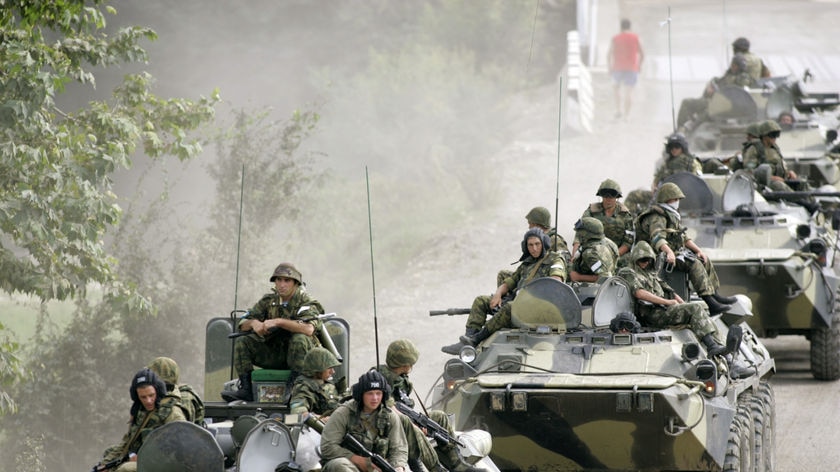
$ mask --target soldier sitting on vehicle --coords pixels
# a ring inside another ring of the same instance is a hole
[[[707,348],[709,356],[724,354],[727,348],[718,342],[714,336],[716,329],[704,307],[702,302],[685,302],[674,290],[657,276],[654,263],[655,255],[653,250],[647,242],[641,241],[636,243],[631,253],[632,264],[619,270],[618,275],[627,282],[635,303],[635,311],[642,324],[655,328],[666,328],[670,326],[687,324]]]
[[[736,299],[722,296],[717,293],[719,282],[712,263],[692,239],[686,236],[686,229],[681,223],[681,218],[678,209],[680,200],[686,197],[676,184],[669,182],[659,188],[656,195],[656,203],[638,216],[636,227],[637,233],[637,243],[646,242],[655,249],[665,254],[667,264],[687,274],[693,288],[706,303],[711,313],[716,314],[725,312]]]
[[[760,139],[752,143],[743,150],[743,168],[755,174],[757,184],[762,188],[766,187],[774,191],[792,191],[791,187],[784,183],[786,179],[794,180],[798,178],[795,172],[787,169],[781,152],[775,141],[781,134],[781,127],[773,120],[767,120],[760,125],[758,130]],[[763,178],[759,168],[763,165],[769,170],[768,175]]]
[[[615,273],[618,256],[618,249],[613,241],[604,236],[604,227],[598,219],[591,217],[583,217],[575,223],[576,240],[583,241],[574,257],[569,275],[572,282],[587,282],[592,283],[596,282],[602,277],[610,277]]]
[[[686,172],[699,175],[702,171],[702,167],[698,158],[690,153],[687,140],[682,133],[674,133],[667,138],[662,160],[658,162],[654,177],[653,185],[653,189],[657,188],[663,179],[671,175],[682,172]]]
[[[419,350],[409,339],[400,339],[389,344],[386,355],[386,363],[375,368],[386,378],[391,389],[386,405],[398,412],[408,444],[408,464],[411,471],[423,471],[421,465],[431,472],[446,470],[453,472],[479,472],[484,470],[474,467],[465,461],[455,442],[437,441],[431,444],[425,432],[398,408],[396,404],[400,403],[406,407],[413,409],[415,403],[411,398],[413,385],[409,378],[409,374],[419,359]],[[440,410],[430,410],[427,417],[448,434],[449,438],[454,438],[454,433],[446,413]]]
[[[486,320],[487,311],[479,312],[471,311],[466,334],[460,338],[460,346],[468,344],[474,346],[501,328],[511,327],[511,307],[509,302],[502,303],[505,297],[509,292],[515,297],[516,293],[529,282],[539,277],[553,277],[565,283],[567,276],[567,270],[565,260],[560,254],[549,250],[550,244],[548,236],[538,228],[534,228],[525,233],[521,246],[523,253],[520,259],[521,263],[512,276],[499,286],[489,302],[489,310],[499,308],[490,320]],[[458,344],[444,347],[444,353],[454,349]],[[476,307],[475,301],[472,308],[484,309],[483,305]],[[469,324],[479,322],[479,329]]]
[[[168,357],[158,357],[149,364],[148,368],[154,372],[165,383],[167,390],[167,394],[163,401],[171,400],[175,401],[182,410],[187,420],[201,426],[204,424],[204,403],[200,396],[190,384],[183,384],[179,383],[180,371],[178,364],[172,359]]]
[[[621,188],[615,180],[605,179],[600,185],[595,195],[601,198],[600,202],[591,203],[584,211],[581,217],[593,217],[602,223],[605,236],[617,246],[619,257],[627,254],[632,246],[634,237],[633,216],[629,208],[619,201],[622,196]],[[576,257],[581,240],[576,236],[573,243],[572,260]]]
[[[326,422],[327,418],[340,404],[340,398],[332,379],[335,373],[335,368],[341,364],[330,351],[322,347],[315,347],[306,354],[303,363],[303,372],[295,379],[290,399],[290,413],[302,415],[309,413],[321,416],[321,421]]]
[[[712,96],[723,87],[731,86],[742,87],[753,87],[757,85],[756,80],[748,72],[748,58],[742,54],[734,54],[729,67],[723,76],[711,79],[706,85],[700,98],[687,98],[682,100],[678,113],[677,126],[681,128],[685,127],[692,128],[691,124],[700,123],[709,120],[708,108]]]

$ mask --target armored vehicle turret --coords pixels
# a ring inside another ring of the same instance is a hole
[[[682,325],[660,330],[622,324],[619,314],[632,311],[632,297],[622,278],[613,277],[600,284],[575,288],[551,278],[536,279],[520,290],[512,303],[512,327],[493,334],[476,347],[464,346],[458,358],[449,360],[433,393],[433,405],[453,415],[457,429],[481,428],[493,434],[492,459],[501,471],[554,470],[757,470],[773,470],[774,397],[769,380],[775,369],[774,360],[744,320],[750,317],[751,302],[742,294],[727,314],[712,318],[719,334],[733,346],[733,353],[710,357],[694,333]]]
[[[810,340],[811,373],[818,380],[834,380],[840,378],[840,303],[838,299],[837,247],[838,193],[821,191],[784,192],[756,191],[752,176],[741,171],[728,175],[708,175],[676,174],[665,180],[676,183],[686,195],[680,206],[683,224],[689,228],[689,235],[714,263],[720,282],[720,291],[727,294],[744,293],[752,300],[756,316],[748,318],[748,324],[759,336],[804,335]]]

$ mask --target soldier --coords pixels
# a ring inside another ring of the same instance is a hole
[[[618,249],[614,242],[604,236],[604,227],[598,219],[591,217],[584,217],[577,221],[574,227],[576,234],[575,239],[583,241],[573,259],[570,280],[577,282],[587,282],[594,283],[598,281],[600,277],[610,277],[615,273],[618,255]]]
[[[743,157],[748,149],[760,142],[759,136],[760,132],[761,122],[755,122],[748,125],[745,131],[746,139],[742,144],[742,148],[741,152],[736,154],[729,159],[728,164],[729,168],[734,171],[739,170],[744,168],[743,163]]]
[[[567,265],[570,260],[570,255],[567,243],[563,237],[557,233],[556,228],[552,228],[550,211],[544,207],[534,207],[526,215],[526,220],[528,224],[528,229],[539,228],[549,236],[551,243],[551,250],[560,253],[566,259]],[[497,287],[513,274],[512,270],[503,269],[498,272],[496,284]],[[490,297],[486,295],[486,302],[489,302]]]
[[[755,82],[762,78],[767,78],[771,76],[770,71],[760,58],[750,52],[750,41],[744,37],[739,37],[732,43],[733,53],[735,55],[741,54],[745,58],[746,64],[746,71]]]
[[[606,179],[600,185],[596,193],[601,198],[601,202],[591,203],[583,213],[581,218],[594,217],[602,223],[605,236],[611,240],[617,247],[619,256],[628,253],[633,243],[634,236],[633,221],[633,216],[629,209],[622,203],[617,200],[622,197],[622,192],[618,183],[611,179]],[[576,256],[581,242],[576,235],[573,245],[573,260]]]
[[[694,123],[700,123],[709,119],[708,109],[711,98],[720,88],[728,86],[747,87],[753,87],[757,86],[756,80],[751,77],[747,70],[748,65],[746,56],[740,53],[734,55],[729,67],[726,71],[723,76],[711,79],[706,85],[700,98],[686,98],[681,101],[677,122],[678,127],[684,127],[690,120]]]
[[[686,302],[670,287],[658,277],[654,268],[655,253],[647,242],[639,241],[631,252],[631,264],[627,267],[620,269],[618,275],[627,282],[635,302],[635,311],[642,324],[656,328],[665,328],[669,326],[687,324],[707,348],[709,356],[724,354],[727,348],[717,341],[714,335],[716,329],[705,310],[702,302]]]
[[[724,312],[736,301],[734,298],[724,297],[717,293],[719,282],[711,262],[693,240],[686,236],[686,228],[681,224],[680,215],[678,211],[679,201],[686,196],[676,184],[669,182],[662,185],[657,192],[656,200],[657,204],[653,205],[639,216],[636,224],[637,234],[637,244],[643,241],[648,243],[656,250],[665,254],[667,263],[678,270],[686,272],[693,288],[706,303],[711,313],[716,314]]]
[[[332,381],[335,372],[335,368],[341,364],[330,351],[322,347],[316,347],[309,351],[304,358],[302,375],[298,376],[295,380],[290,400],[290,413],[304,415],[309,412],[321,416],[321,421],[326,422],[328,416],[338,407],[340,400],[337,390]]]
[[[685,137],[682,133],[674,133],[667,138],[663,155],[663,159],[659,162],[655,174],[652,188],[657,188],[660,182],[668,176],[681,172],[688,172],[694,174],[700,174],[702,171],[702,166],[698,158],[690,153],[688,143]]]
[[[185,421],[186,419],[181,409],[171,402],[167,403],[161,401],[166,395],[166,385],[151,369],[145,368],[136,373],[131,382],[130,395],[133,402],[130,412],[131,416],[128,432],[124,436],[119,444],[109,447],[104,453],[102,461],[93,470],[107,470],[104,464],[114,461],[124,461],[116,468],[116,472],[137,472],[137,453],[142,445],[145,437],[153,430],[165,424],[175,421]]]
[[[234,354],[236,371],[239,377],[240,390],[225,395],[227,401],[236,400],[253,401],[251,375],[255,365],[268,369],[292,370],[295,376],[303,370],[303,361],[307,352],[320,344],[315,334],[322,327],[317,315],[325,313],[320,303],[303,290],[302,274],[291,263],[285,262],[277,266],[269,281],[276,284],[272,292],[263,296],[239,322],[239,330],[253,333],[236,338]]]
[[[442,466],[450,472],[476,472],[484,470],[474,467],[465,461],[456,445],[451,443],[431,445],[424,432],[405,415],[400,413],[400,418],[408,443],[408,464],[412,471],[422,470],[419,466],[420,462],[429,471],[440,471]],[[388,347],[386,355],[386,364],[378,366],[377,370],[385,377],[392,389],[386,404],[393,409],[396,402],[400,402],[411,408],[415,406],[411,397],[413,385],[408,376],[419,357],[419,351],[409,339],[401,339],[392,342]],[[448,431],[450,438],[455,436],[446,413],[439,410],[432,410],[427,413],[430,419]]]
[[[485,339],[498,330],[510,326],[511,320],[511,308],[510,303],[502,303],[505,296],[511,291],[514,299],[517,291],[536,278],[547,277],[553,277],[563,282],[567,281],[567,270],[564,258],[555,252],[548,250],[549,244],[548,236],[538,228],[534,228],[525,233],[521,246],[523,253],[520,259],[521,263],[512,276],[499,286],[489,302],[490,310],[500,307],[490,320],[485,323],[487,310],[479,316],[474,316],[472,310],[468,321],[480,321],[483,326],[472,334],[468,333],[461,337],[460,341],[462,345],[468,344],[474,346]],[[475,302],[473,308],[477,307]]]
[[[167,390],[167,394],[163,401],[175,401],[182,410],[187,420],[201,426],[204,424],[204,403],[200,396],[190,384],[179,384],[180,370],[178,364],[172,359],[168,357],[158,357],[149,364],[148,368],[154,372],[165,383]]]
[[[769,180],[765,182],[764,178],[756,174],[756,180],[759,185],[765,185],[773,191],[791,191],[790,187],[785,183],[785,179],[798,179],[795,172],[787,169],[779,148],[776,143],[776,139],[781,135],[781,127],[773,120],[767,120],[759,126],[759,133],[760,139],[745,149],[743,155],[743,167],[755,174],[759,173],[759,166],[766,164],[769,169]]]
[[[324,472],[375,472],[370,459],[354,453],[343,446],[344,437],[348,433],[357,440],[370,451],[381,456],[399,472],[404,472],[407,464],[408,448],[403,429],[398,415],[385,405],[389,397],[390,388],[384,376],[375,370],[361,375],[357,383],[352,386],[352,399],[340,405],[333,413],[323,429],[320,446]]]

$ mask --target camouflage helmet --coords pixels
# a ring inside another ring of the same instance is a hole
[[[660,187],[657,192],[656,199],[657,203],[664,203],[676,199],[681,199],[685,198],[685,195],[679,187],[675,184],[671,182],[667,182]]]
[[[551,228],[551,217],[550,212],[547,208],[543,207],[535,207],[530,210],[526,216],[526,220],[531,224],[535,224],[544,228]]]
[[[685,154],[689,153],[689,147],[688,142],[685,136],[681,133],[672,133],[667,139],[665,145],[667,150],[678,145],[682,149]]]
[[[360,376],[356,384],[351,387],[351,392],[353,399],[357,402],[359,410],[363,408],[362,399],[364,393],[373,390],[380,390],[383,392],[382,403],[386,403],[390,395],[391,388],[386,379],[381,373],[375,370],[370,370]]]
[[[394,369],[405,366],[413,366],[418,361],[419,355],[419,351],[413,343],[407,339],[400,339],[392,342],[388,347],[386,355],[386,363],[389,368]]]
[[[180,370],[178,364],[172,359],[168,357],[157,357],[147,367],[151,370],[167,384],[173,386],[178,384],[180,375]]]
[[[750,41],[744,37],[740,37],[733,41],[732,46],[734,50],[739,51],[745,51],[743,52],[749,51],[750,45]]]
[[[747,126],[746,130],[746,134],[755,137],[759,137],[760,135],[760,128],[762,123],[760,122],[755,122]]]
[[[622,197],[622,192],[619,184],[615,180],[609,179],[605,179],[600,185],[596,193],[596,196],[604,197],[605,196],[609,197],[614,195],[616,199]]]
[[[341,364],[333,354],[328,350],[322,347],[315,347],[308,352],[304,358],[303,363],[303,371],[315,374],[314,373],[322,372],[328,369],[336,367]]]
[[[302,276],[301,274],[292,263],[287,262],[283,262],[276,267],[271,277],[270,278],[270,282],[274,282],[276,278],[280,277],[284,277],[289,278],[295,280],[298,284],[302,284]]]
[[[772,120],[767,120],[761,123],[759,130],[759,135],[763,137],[775,131],[781,132],[781,127],[776,121],[771,119]]]
[[[639,260],[647,258],[650,259],[655,259],[656,255],[650,245],[645,241],[640,241],[635,244],[631,252],[630,257],[634,264],[638,262]]]
[[[601,221],[592,217],[583,217],[576,222],[573,229],[580,234],[582,240],[599,239],[604,238],[604,229]]]

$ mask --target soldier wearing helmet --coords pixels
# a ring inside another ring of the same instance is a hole
[[[536,228],[540,229],[549,236],[551,243],[551,250],[557,252],[564,253],[568,253],[568,246],[564,238],[556,232],[556,228],[552,227],[551,215],[549,210],[544,207],[533,207],[526,216],[529,229]]]
[[[746,70],[753,80],[757,81],[762,78],[766,78],[771,76],[770,71],[760,58],[750,52],[750,41],[744,37],[739,37],[732,43],[733,53],[735,55],[741,54],[744,58],[746,63]]]
[[[568,277],[567,266],[564,257],[557,253],[546,249],[549,243],[548,236],[538,228],[533,228],[526,232],[521,243],[522,255],[519,260],[521,263],[512,276],[506,279],[497,289],[490,299],[488,305],[483,297],[477,297],[474,302],[467,323],[467,332],[460,339],[460,343],[443,347],[442,351],[446,353],[457,354],[464,345],[468,344],[474,346],[502,328],[511,327],[511,307],[508,301],[514,299],[518,291],[533,279],[544,277],[553,277],[565,283]],[[490,320],[486,321],[487,314],[494,314]]]
[[[323,422],[337,408],[340,402],[340,397],[333,382],[335,370],[340,364],[336,357],[328,350],[322,347],[315,347],[308,352],[304,358],[302,374],[295,379],[290,399],[290,412],[294,414],[302,414],[310,413],[321,416]]]
[[[769,182],[760,181],[756,179],[760,187],[766,186],[774,191],[791,191],[790,187],[785,183],[786,179],[797,179],[796,173],[792,170],[787,169],[782,154],[776,142],[782,131],[780,126],[773,120],[767,120],[759,125],[758,131],[759,139],[746,148],[743,153],[743,168],[755,174],[759,166],[765,165],[770,168]]]
[[[702,173],[702,166],[698,158],[690,153],[687,140],[682,133],[672,133],[666,140],[662,158],[659,162],[654,177],[653,188],[656,188],[662,180],[671,175],[681,172],[688,172],[694,174],[698,174]]]
[[[640,241],[635,245],[631,254],[632,263],[618,271],[618,275],[624,279],[628,284],[635,303],[634,311],[638,316],[641,324],[656,328],[665,328],[675,325],[689,325],[690,328],[705,345],[709,356],[724,354],[725,347],[718,342],[714,335],[716,330],[702,302],[686,302],[666,283],[659,278],[654,267],[655,254],[648,242]]]
[[[408,416],[400,414],[400,419],[408,444],[408,461],[410,470],[421,470],[420,463],[429,471],[438,471],[444,469],[454,472],[475,472],[479,470],[466,462],[457,447],[453,444],[430,443],[425,434]],[[414,409],[414,401],[410,398],[414,388],[409,375],[419,358],[420,352],[410,339],[399,339],[390,343],[387,349],[385,364],[374,368],[384,376],[392,390],[386,404],[393,409],[397,402]],[[455,436],[446,413],[439,410],[430,410],[427,417],[447,430],[451,438]]]
[[[137,372],[132,380],[129,392],[133,403],[130,411],[131,415],[128,432],[124,435],[120,443],[110,447],[104,452],[102,461],[98,465],[94,466],[94,470],[106,470],[102,467],[109,462],[120,459],[125,460],[115,469],[108,469],[117,472],[137,472],[137,455],[147,434],[169,422],[186,420],[182,410],[172,403],[163,401],[166,394],[166,387],[164,381],[157,376],[152,370],[145,368]]]
[[[583,212],[581,218],[591,217],[600,221],[603,226],[604,235],[616,245],[619,257],[629,252],[634,240],[633,215],[626,205],[618,200],[622,197],[622,191],[620,185],[614,180],[608,178],[601,182],[595,196],[602,198],[600,202],[591,203]],[[581,240],[576,234],[573,244],[572,259],[575,260],[580,252]]]
[[[204,422],[204,404],[202,399],[192,386],[179,383],[180,371],[178,364],[172,359],[168,357],[156,357],[148,366],[166,385],[167,393],[162,401],[174,403],[181,408],[187,420],[202,426]]]
[[[369,458],[363,457],[346,448],[344,438],[349,434],[362,444],[366,449],[381,456],[399,472],[407,471],[408,448],[404,432],[400,423],[399,414],[386,406],[390,388],[385,378],[378,371],[368,371],[360,376],[358,382],[351,387],[352,399],[338,406],[324,426],[320,444],[320,450],[325,472],[365,471],[370,472],[374,471]]]
[[[615,273],[618,256],[618,248],[612,241],[604,236],[604,226],[598,219],[591,217],[584,217],[577,221],[574,227],[576,234],[576,239],[582,241],[572,265],[569,275],[571,281],[596,283],[601,277],[610,277]]]
[[[315,334],[322,326],[318,316],[325,312],[320,303],[306,292],[302,287],[303,281],[301,273],[292,263],[285,262],[278,265],[270,277],[270,282],[274,283],[273,291],[263,296],[239,322],[238,327],[240,331],[252,333],[248,335],[236,338],[234,350],[234,362],[239,379],[240,389],[233,393],[227,393],[222,396],[228,401],[235,400],[253,401],[251,386],[251,376],[255,365],[264,368],[284,370],[292,370],[296,375],[304,370],[303,361],[308,351],[320,344]]]
[[[636,227],[637,244],[642,241],[647,242],[654,250],[665,254],[667,263],[677,270],[686,272],[693,288],[706,303],[711,313],[716,314],[725,312],[736,299],[722,296],[717,293],[719,283],[715,270],[710,261],[695,242],[686,235],[686,229],[681,223],[679,208],[679,201],[686,197],[682,190],[674,183],[666,182],[658,190],[656,196],[656,204],[638,216]]]

